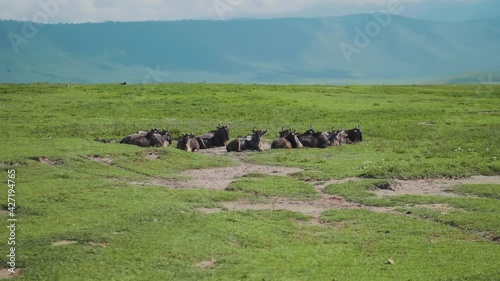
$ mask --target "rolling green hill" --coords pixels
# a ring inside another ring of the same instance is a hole
[[[0,42],[0,82],[57,82],[98,83],[125,81],[131,83],[184,82],[276,83],[424,83],[432,81],[445,81],[447,77],[479,72],[490,73],[499,71],[500,30],[497,18],[462,22],[447,22],[419,20],[396,16],[392,16],[389,23],[382,26],[376,22],[372,13],[351,16],[316,18],[292,18],[261,20],[250,19],[244,20],[218,21],[192,20],[187,21],[67,24],[36,25],[37,31],[32,38],[23,35],[30,23],[7,21],[0,22]],[[23,38],[17,45],[12,38]],[[366,27],[373,36],[366,35]]]

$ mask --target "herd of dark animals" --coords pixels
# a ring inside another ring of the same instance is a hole
[[[229,126],[224,126],[218,125],[215,130],[210,131],[205,134],[198,136],[191,134],[184,134],[177,141],[177,148],[183,150],[190,152],[196,152],[202,149],[206,149],[225,146],[228,152],[259,151],[263,151],[263,143],[262,138],[269,130],[259,130],[253,129],[252,134],[246,137],[239,137],[229,142],[230,139]],[[311,127],[303,133],[299,134],[295,129],[282,127],[278,138],[272,142],[271,149],[315,148],[326,148],[332,146],[339,146],[343,144],[354,144],[363,141],[362,133],[359,126],[350,130],[336,130],[332,129],[327,132],[317,132]],[[130,144],[145,147],[166,147],[172,144],[172,138],[168,130],[159,130],[155,128],[148,131],[142,130],[123,138],[120,143]]]
[[[122,139],[119,143],[123,143],[135,145],[143,147],[166,147],[172,144],[172,139],[170,133],[166,130],[159,130],[155,128],[149,131],[141,130]]]

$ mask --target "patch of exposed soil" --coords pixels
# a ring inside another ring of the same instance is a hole
[[[113,165],[113,160],[109,158],[106,158],[95,155],[87,158],[88,159],[92,161],[108,165]]]
[[[335,209],[362,209],[376,212],[393,213],[397,213],[394,207],[371,207],[356,203],[350,202],[341,197],[333,195],[328,195],[321,193],[318,199],[311,201],[307,201],[291,200],[286,198],[278,197],[267,198],[264,203],[254,203],[243,200],[238,201],[226,202],[221,203],[222,208],[199,208],[195,210],[205,214],[212,214],[227,211],[238,211],[261,210],[282,210],[301,213],[311,217],[309,221],[294,220],[295,223],[302,225],[306,225],[319,226],[323,227],[328,226],[320,221],[323,212]]]
[[[486,239],[490,240],[490,241],[499,243],[500,241],[500,236],[496,236],[496,235],[490,232],[482,232],[478,234]]]
[[[226,202],[221,204],[226,210],[233,211],[262,210],[284,210],[293,212],[297,212],[313,217],[308,223],[300,222],[300,224],[317,225],[323,225],[320,221],[323,212],[335,209],[362,209],[377,212],[396,213],[395,208],[381,207],[370,207],[357,203],[350,202],[342,197],[331,195],[321,194],[318,199],[311,201],[296,201],[278,197],[269,198],[266,203],[251,203],[246,201]]]
[[[318,199],[311,201],[297,201],[286,199],[287,198],[275,197],[269,198],[267,202],[263,203],[251,203],[246,201],[226,202],[221,204],[225,209],[233,211],[260,210],[285,210],[295,212],[299,212],[312,217],[319,219],[324,211],[333,209],[352,208],[360,208],[364,207],[360,204],[349,202],[343,198],[338,196],[321,194],[321,195]]]
[[[19,275],[19,269],[15,269],[15,273],[13,273],[9,272],[9,270],[5,268],[0,268],[0,280],[8,279],[13,278]]]
[[[78,243],[77,241],[69,240],[63,240],[59,241],[52,243],[52,246],[64,246]]]
[[[108,247],[108,244],[106,243],[98,243],[91,241],[87,243],[89,244],[88,245],[92,247],[104,247],[102,248]]]
[[[0,167],[6,167],[4,166],[13,167],[20,165],[19,163],[15,162],[0,162]]]
[[[216,263],[217,263],[217,259],[212,258],[212,259],[205,261],[200,262],[195,265],[198,267],[204,269],[209,269],[215,267]]]
[[[160,158],[159,157],[159,155],[155,152],[149,151],[151,152],[147,152],[145,156],[148,159],[152,159],[152,160]]]
[[[309,225],[324,226],[320,220],[323,212],[334,209],[360,209],[377,212],[402,214],[393,207],[373,207],[347,201],[343,197],[325,194],[321,191],[328,185],[364,179],[355,177],[351,178],[312,182],[320,195],[318,199],[311,201],[298,201],[277,197],[267,198],[264,203],[253,203],[246,201],[227,202],[221,203],[223,208],[200,208],[196,210],[202,213],[211,214],[226,211],[269,210],[283,210],[302,213],[313,218],[307,222],[297,221],[297,223]],[[236,161],[239,165],[231,167],[204,169],[192,170],[184,172],[180,175],[188,180],[167,180],[154,178],[146,182],[129,182],[128,184],[143,186],[151,185],[178,188],[196,188],[222,190],[237,178],[250,173],[261,173],[271,175],[280,175],[284,176],[302,171],[301,169],[275,166],[266,166],[247,163],[243,161],[244,153],[227,153],[225,147],[203,150],[198,153],[208,155],[221,156],[225,155]],[[406,194],[423,195],[459,196],[446,190],[453,185],[464,184],[491,183],[500,184],[500,176],[489,177],[481,176],[476,176],[465,179],[454,179],[396,180],[394,184],[384,183],[374,192],[378,196],[390,196]],[[439,211],[444,213],[458,210],[444,204],[433,204],[419,206]]]
[[[228,167],[191,170],[181,173],[181,176],[189,179],[185,180],[173,180],[153,179],[147,182],[129,182],[129,184],[143,186],[149,185],[170,187],[175,188],[199,188],[208,189],[223,190],[227,187],[237,178],[250,173],[259,173],[271,175],[287,175],[301,171],[299,168],[292,168],[273,166],[265,166],[246,163],[234,158],[240,165]]]
[[[220,156],[227,155],[228,153],[225,147],[218,147],[216,148],[206,149],[202,149],[197,152],[197,153],[205,155],[209,155]]]
[[[473,176],[473,177],[462,179],[433,179],[411,180],[396,180],[396,184],[391,185],[391,189],[379,189],[374,191],[376,195],[381,197],[386,196],[405,195],[403,194],[416,195],[426,195],[428,196],[433,195],[451,197],[457,197],[460,195],[445,191],[453,186],[463,184],[500,184],[500,176]]]
[[[45,157],[34,157],[36,158],[31,158],[34,160],[46,165],[55,166],[63,163],[62,162],[62,161],[53,160]]]

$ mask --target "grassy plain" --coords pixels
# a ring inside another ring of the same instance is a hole
[[[17,206],[16,267],[22,270],[18,280],[495,280],[500,273],[500,232],[499,185],[472,185],[453,187],[456,197],[414,196],[375,197],[370,191],[377,182],[390,180],[500,174],[500,86],[490,88],[464,85],[434,86],[339,86],[170,84],[166,85],[106,85],[4,84],[0,86],[0,133],[1,206],[7,203],[7,170],[16,169],[16,202]],[[137,186],[129,183],[136,181],[182,179],[181,171],[235,165],[234,156],[187,153],[173,148],[141,148],[112,142],[140,129],[155,127],[167,128],[176,136],[186,133],[200,134],[231,121],[231,137],[248,135],[253,127],[270,128],[266,138],[270,143],[282,126],[291,126],[302,132],[312,124],[316,130],[362,126],[365,142],[355,145],[324,149],[310,149],[242,154],[243,160],[252,163],[303,168],[291,178],[254,174],[238,179],[225,190],[175,189],[155,185]],[[329,185],[324,191],[367,206],[396,207],[395,213],[377,213],[365,210],[337,209],[323,212],[322,226],[295,223],[312,219],[301,213],[271,210],[251,211],[227,211],[205,214],[198,208],[218,208],[222,202],[261,199],[272,195],[312,201],[317,196],[309,182],[362,176],[365,180]],[[447,204],[457,210],[446,213],[426,208],[421,204]],[[8,234],[3,226],[0,242],[6,246]],[[1,266],[6,267],[6,247],[2,246]],[[51,244],[65,240],[77,243],[57,247]],[[2,211],[0,218],[6,223],[8,214]]]

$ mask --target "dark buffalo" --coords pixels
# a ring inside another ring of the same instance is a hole
[[[200,149],[199,140],[198,142],[199,137],[197,137],[191,134],[185,134],[178,140],[177,144],[177,148],[189,152],[196,152]]]
[[[230,139],[230,133],[229,126],[224,126],[218,125],[216,130],[209,131],[209,132],[203,135],[199,136],[198,137],[199,144],[201,149],[204,149],[216,147],[222,147],[226,145],[226,144]]]
[[[298,135],[298,140],[302,143],[303,147],[316,148],[325,148],[331,145],[329,133],[317,132],[315,132],[311,125],[310,129],[303,133]]]
[[[125,82],[121,82],[118,84],[123,85],[127,85],[127,84],[126,80]]]
[[[363,141],[363,137],[360,128],[359,124],[356,128],[349,130],[344,131],[347,133],[348,137],[347,136],[348,140],[347,143],[350,144],[355,144]]]
[[[230,152],[234,151],[239,152],[241,152],[247,150],[251,150],[262,151],[263,147],[262,136],[267,133],[268,130],[255,130],[255,127],[252,131],[252,135],[248,136],[245,138],[237,138],[230,142],[226,147],[227,151]]]
[[[328,133],[327,132],[331,147],[332,146],[339,146],[342,144],[346,144],[348,140],[348,136],[346,132],[343,130],[335,130],[331,129]]]
[[[290,129],[285,130],[283,126],[281,133],[280,131],[279,134],[279,138],[273,141],[273,142],[271,146],[272,149],[280,149],[303,148],[302,144],[295,133],[295,130]]]
[[[139,131],[124,138],[119,142],[121,143],[130,144],[139,146],[144,147],[152,147],[150,146],[159,147],[166,147],[170,145],[172,141],[170,134],[168,130],[160,131],[156,129],[153,129],[147,132],[145,131]]]

